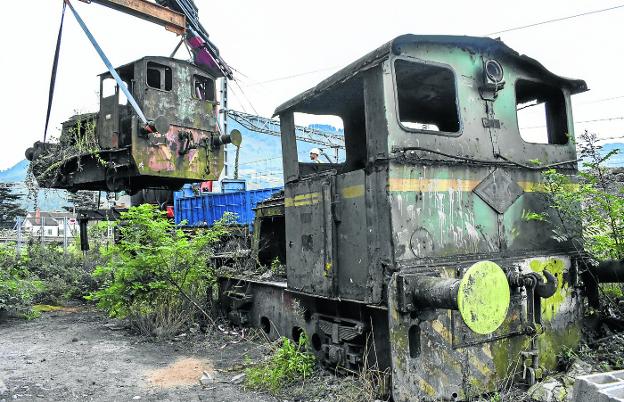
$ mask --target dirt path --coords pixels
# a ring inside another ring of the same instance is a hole
[[[237,372],[221,371],[241,360],[241,353],[252,346],[244,343],[230,344],[216,336],[212,343],[203,336],[197,337],[195,341],[173,342],[151,342],[128,333],[97,312],[81,309],[44,313],[42,317],[31,321],[13,320],[0,326],[0,400],[45,401],[199,401],[276,401],[276,399],[244,390],[230,381]],[[213,383],[201,387],[198,381],[203,371],[208,371],[214,379]],[[8,389],[3,393],[2,381]]]

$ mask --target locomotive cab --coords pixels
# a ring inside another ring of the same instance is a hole
[[[502,379],[520,372],[529,384],[556,366],[556,354],[580,341],[581,295],[577,278],[578,254],[570,243],[553,238],[562,223],[546,202],[542,172],[550,168],[575,176],[577,167],[570,96],[588,89],[584,81],[558,77],[531,58],[519,54],[499,41],[488,38],[407,35],[398,37],[276,109],[281,124],[285,195],[287,293],[296,296],[308,315],[301,325],[312,339],[313,348],[323,362],[346,366],[359,360],[367,341],[374,342],[379,366],[391,368],[394,400],[433,399],[464,399],[495,390]],[[339,116],[344,124],[346,158],[343,163],[311,163],[299,162],[293,114],[298,113]]]
[[[131,193],[146,188],[176,189],[189,182],[218,179],[224,164],[224,145],[232,140],[219,132],[215,80],[223,76],[218,70],[207,70],[185,61],[163,57],[146,57],[120,67],[116,71],[150,124],[143,124],[134,108],[120,89],[110,72],[100,75],[100,110],[96,113],[77,115],[65,122],[58,143],[37,143],[27,151],[27,158],[31,160],[35,177],[42,187],[60,188],[72,191],[89,190],[127,191]]]

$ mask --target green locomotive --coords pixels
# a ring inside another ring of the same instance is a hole
[[[571,176],[578,172],[570,96],[587,90],[586,82],[556,76],[535,60],[516,52],[497,39],[472,37],[406,35],[394,39],[275,109],[281,123],[285,191],[283,199],[273,199],[258,208],[254,243],[260,262],[267,264],[278,256],[286,265],[286,277],[272,281],[229,275],[220,277],[221,301],[231,319],[240,324],[258,326],[271,336],[285,335],[296,339],[305,332],[318,359],[326,365],[355,369],[366,357],[391,373],[393,400],[462,400],[496,390],[507,376],[516,372],[530,384],[556,366],[557,353],[580,342],[583,293],[579,272],[583,267],[582,257],[570,243],[557,241],[551,235],[561,221],[548,205],[543,188],[541,171],[552,168]],[[344,124],[346,156],[344,163],[311,163],[298,161],[293,113],[340,116]],[[537,140],[521,137],[517,113],[528,105],[543,109],[544,137]],[[532,212],[549,217],[543,220],[526,219]]]

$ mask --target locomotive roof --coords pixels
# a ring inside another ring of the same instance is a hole
[[[215,71],[206,69],[199,66],[191,62],[184,60],[163,56],[146,56],[132,61],[120,66],[116,67],[115,70],[119,73],[129,69],[133,69],[135,64],[145,60],[149,61],[153,61],[163,63],[168,62],[172,62],[176,64],[186,65],[194,67],[210,75],[214,78],[219,78],[223,76],[221,72],[217,70]],[[99,74],[100,77],[107,76],[111,76],[110,72],[108,71]]]
[[[525,55],[521,55],[499,40],[486,37],[455,36],[443,35],[418,35],[408,34],[397,37],[340,70],[315,86],[289,100],[276,108],[274,116],[288,110],[295,110],[303,112],[317,113],[330,112],[332,100],[336,96],[330,95],[328,99],[324,96],[329,90],[345,83],[360,73],[379,64],[391,54],[400,55],[404,45],[417,44],[422,44],[448,46],[460,48],[476,53],[484,53],[494,57],[511,59],[526,69],[556,82],[569,89],[573,94],[586,91],[587,87],[585,81],[565,78],[554,74],[546,69],[541,63]]]

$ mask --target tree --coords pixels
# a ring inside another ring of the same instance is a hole
[[[15,225],[16,219],[19,215],[22,217],[26,215],[26,211],[21,206],[21,202],[23,195],[15,192],[15,185],[12,183],[0,183],[0,228],[7,228],[11,229]]]
[[[99,206],[97,200],[96,192],[92,191],[78,191],[75,193],[68,192],[67,197],[70,204],[69,208],[73,210],[80,209],[97,209]]]

